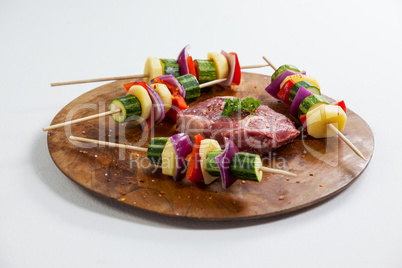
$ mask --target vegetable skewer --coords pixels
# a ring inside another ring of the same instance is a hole
[[[124,86],[128,92],[127,96],[117,98],[112,100],[109,113],[96,115],[74,120],[43,128],[44,131],[67,125],[92,119],[110,114],[115,121],[120,123],[129,120],[141,124],[146,121],[143,130],[146,132],[153,128],[154,124],[161,122],[166,115],[176,120],[178,111],[188,108],[187,103],[195,101],[200,95],[200,89],[206,87],[216,84],[226,87],[233,85],[239,85],[241,80],[241,71],[239,62],[236,53],[227,53],[221,50],[221,54],[217,53],[208,53],[208,60],[197,60],[193,61],[186,51],[189,46],[186,46],[180,53],[177,60],[167,59],[160,59],[149,57],[145,64],[144,73],[146,77],[143,82],[137,80],[136,82],[125,84]],[[201,79],[203,82],[200,86]]]
[[[98,78],[90,79],[76,80],[72,81],[60,82],[50,83],[51,87],[52,87],[77,84],[89,83],[98,82],[113,81],[117,80],[136,79],[141,79],[150,76],[143,74],[140,74],[136,75],[119,76],[111,77]],[[241,69],[250,69],[266,67],[270,66],[271,65],[264,64],[262,65],[256,65],[242,66]]]
[[[320,104],[330,104],[324,100],[316,100],[315,103],[316,106],[312,105],[308,107],[303,106],[303,102],[299,102],[295,102],[296,106],[292,105],[290,109],[292,115],[296,115],[292,110],[299,110],[299,115],[301,121],[307,128],[306,116],[311,116],[311,117],[315,116],[312,112],[316,109],[316,114],[323,112],[325,113],[325,107]],[[322,122],[313,122],[315,123],[319,123],[320,125],[324,124],[327,126],[357,154],[361,158],[365,161],[367,161],[363,154],[357,148],[350,140],[345,137],[342,133],[333,123],[329,122],[328,123]],[[299,95],[297,92],[293,100],[295,100],[303,94],[306,94],[300,99],[303,101],[309,98],[313,98],[317,99],[320,95],[314,95],[310,92],[306,90],[303,86],[298,88]],[[276,72],[278,70],[264,55],[263,58]],[[281,90],[286,87],[286,78],[285,81],[281,83]],[[296,84],[295,82],[289,92],[287,89],[288,95]],[[286,102],[288,99],[285,95],[284,99],[282,98],[280,99]],[[310,85],[314,86],[316,91],[317,88],[319,94],[319,89],[310,83]],[[281,95],[281,91],[277,92],[277,96]],[[300,113],[304,108],[304,114],[300,114]],[[272,92],[267,92],[276,97]],[[319,120],[323,120],[319,114]],[[340,126],[339,128],[343,129],[344,125]],[[346,124],[346,114],[344,122]],[[300,105],[300,108],[297,106]],[[323,108],[318,107],[320,106]]]
[[[223,81],[223,86],[237,85],[240,84],[241,69],[246,69],[266,67],[270,65],[258,65],[240,66],[237,54],[232,52],[228,53],[222,50],[221,53],[208,53],[208,60],[193,60],[187,51],[190,47],[190,45],[186,45],[180,52],[177,60],[171,59],[160,59],[152,57],[148,57],[145,63],[144,72],[145,73],[136,75],[111,77],[92,79],[81,80],[65,82],[51,83],[51,86],[60,86],[65,85],[105,81],[129,79],[142,79],[147,83],[155,77],[170,74],[176,77],[182,75],[191,74],[195,76],[200,83],[203,83],[218,79],[227,78],[229,81]]]
[[[70,136],[69,140],[89,143],[101,145],[115,148],[119,148],[143,152],[147,153],[149,162],[156,165],[162,166],[162,173],[165,175],[171,175],[176,180],[180,179],[184,176],[186,169],[185,164],[183,164],[185,158],[190,154],[192,146],[188,136],[184,133],[176,134],[169,138],[152,138],[147,148],[140,147],[79,137],[74,136]],[[264,167],[259,156],[251,154],[238,152],[235,153],[233,159],[223,159],[227,165],[226,169],[222,172],[216,167],[217,163],[218,157],[224,156],[221,151],[206,150],[201,162],[196,164],[201,165],[204,158],[203,174],[202,175],[204,183],[209,184],[214,181],[217,177],[222,176],[222,181],[224,188],[228,188],[235,180],[240,179],[246,180],[261,181],[262,176],[262,172],[266,172],[288,176],[297,176],[296,174],[282,170]],[[236,178],[230,183],[224,184],[223,177],[229,173]],[[259,165],[250,164],[246,161],[253,159],[257,157]],[[206,139],[204,145],[217,141]],[[174,149],[171,143],[177,143]],[[176,166],[172,168],[172,163]],[[229,143],[228,147],[232,146]],[[259,175],[254,175],[255,172]],[[248,160],[244,161],[246,157]],[[217,159],[215,161],[215,155]],[[191,180],[189,181],[196,182]]]
[[[77,119],[53,125],[46,127],[43,128],[43,131],[46,131],[54,129],[68,125],[86,121],[93,119],[104,117],[108,115],[112,115],[120,113],[124,107],[121,108],[113,109],[110,111],[93,115],[82,118]],[[227,79],[225,78],[221,79],[218,79],[213,81],[198,85],[199,89],[204,88],[217,84],[221,83]],[[144,82],[136,82],[127,84],[126,85],[143,83],[142,85],[143,87],[147,87]],[[126,88],[128,91],[130,94],[130,90]],[[179,82],[179,86],[181,86],[180,84]],[[157,92],[160,93],[160,91]],[[148,118],[143,118],[146,119]]]

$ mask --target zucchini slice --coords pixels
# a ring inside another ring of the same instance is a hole
[[[162,67],[163,73],[164,75],[168,75],[170,74],[176,77],[180,76],[180,69],[179,65],[176,60],[172,59],[160,59],[160,60]]]
[[[115,99],[112,100],[109,108],[111,112],[112,111],[118,109],[122,111],[111,115],[114,121],[120,123],[125,121],[132,116],[138,116],[138,119],[142,112],[141,105],[141,104],[137,97],[136,97],[132,95],[126,95],[128,96],[119,97]]]
[[[262,166],[262,161],[259,155],[242,152],[238,152],[233,158],[230,167],[231,174],[236,178],[244,180],[258,181],[259,183],[262,179],[263,173],[260,169]]]
[[[206,168],[206,161],[207,155],[210,151],[215,150],[221,150],[219,143],[215,140],[211,139],[205,139],[201,141],[200,146],[199,152],[201,169],[203,176],[205,185],[206,184],[207,185],[211,183],[219,177],[219,175],[217,176],[211,176],[208,172]]]
[[[299,107],[298,117],[300,118],[300,116],[319,107],[320,106],[325,104],[329,104],[329,103],[323,96],[319,95],[311,95],[307,97],[301,102],[301,103]]]
[[[293,85],[289,93],[289,101],[292,103],[300,87],[302,86],[306,89],[313,94],[317,95],[321,95],[320,89],[309,81],[303,81],[305,80],[297,82]]]
[[[150,163],[157,165],[162,165],[162,153],[165,147],[165,146],[169,139],[168,137],[155,137],[150,140],[150,141],[148,145],[147,154],[148,159]]]
[[[215,157],[218,156],[223,153],[223,150],[211,150],[213,151],[209,151],[206,157],[206,169],[210,176],[219,177],[220,175],[220,170],[216,160]]]
[[[217,79],[215,63],[211,60],[195,60],[194,62],[195,64],[197,75],[198,80],[200,84],[201,84],[212,81],[216,79]]]
[[[298,72],[300,72],[300,70],[296,67],[292,65],[283,65],[281,66],[272,74],[271,79],[271,83],[279,76],[285,71],[288,70],[292,70]]]
[[[188,74],[181,76],[177,77],[178,82],[182,85],[186,93],[185,95],[185,99],[186,103],[190,103],[197,100],[201,94],[201,90],[198,81],[195,76],[194,76],[190,74]]]

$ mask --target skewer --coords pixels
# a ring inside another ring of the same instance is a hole
[[[116,109],[116,110],[106,112],[97,114],[74,120],[68,121],[61,123],[53,125],[46,127],[43,128],[43,131],[46,131],[57,128],[72,124],[81,122],[85,121],[102,117],[120,112],[121,111],[120,109]],[[222,82],[226,80],[228,78],[222,78],[224,79],[219,79],[215,80],[205,83],[199,85],[201,89],[202,88],[203,88],[211,86]]]
[[[115,148],[119,148],[133,150],[143,152],[147,152],[148,149],[146,148],[135,146],[128,145],[115,143],[111,142],[107,142],[103,141],[90,139],[73,136],[71,136],[70,135],[69,140],[72,140],[84,142],[101,145]]]
[[[343,135],[333,124],[329,124],[328,126],[336,133],[337,133],[338,137],[342,139],[355,153],[365,161],[367,161],[366,159],[360,151],[354,146],[352,142]]]
[[[114,110],[97,114],[81,118],[53,125],[46,127],[43,128],[43,131],[46,131],[57,128],[72,124],[81,122],[93,119],[102,117],[113,114],[118,113],[122,110],[121,109],[118,109]]]
[[[282,170],[276,169],[265,167],[260,167],[260,171],[270,173],[279,174],[287,176],[292,176],[296,177],[297,175],[293,173]]]
[[[51,85],[52,87],[57,86],[69,85],[76,84],[88,83],[97,82],[110,81],[115,80],[134,79],[143,78],[148,77],[148,75],[142,74],[138,75],[120,76],[114,77],[98,78],[92,79],[88,79],[72,81],[62,82],[51,83]]]
[[[200,88],[203,88],[211,86],[222,82],[227,80],[227,78],[222,78],[224,79],[218,79],[208,82],[204,83],[199,85]]]
[[[241,67],[240,69],[248,69],[259,68],[268,67],[269,65],[264,64],[262,65],[250,65]]]
[[[355,145],[348,139],[332,124],[328,124],[329,127],[336,133],[337,133],[338,137],[344,141],[355,153],[365,161],[367,161],[363,154],[359,151]],[[267,59],[264,55],[263,58],[276,72],[277,68],[272,65],[268,59]]]
[[[59,86],[77,84],[88,83],[97,82],[112,81],[117,80],[134,79],[138,79],[148,77],[148,75],[143,74],[139,74],[137,75],[119,76],[102,78],[88,79],[72,81],[62,82],[51,83],[51,87]],[[245,69],[260,68],[270,66],[265,64],[263,65],[253,65],[245,66],[241,67],[241,69]]]
[[[263,58],[268,64],[270,66],[276,71],[277,69],[264,55]]]
[[[147,152],[148,149],[146,148],[128,145],[102,141],[98,140],[83,138],[74,136],[70,136],[69,139],[70,140],[85,142],[95,144],[112,147],[115,148],[120,148],[138,151],[143,152]],[[289,176],[297,176],[296,174],[282,170],[264,167],[260,167],[260,171],[265,172]]]

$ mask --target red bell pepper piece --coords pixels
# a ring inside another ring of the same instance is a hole
[[[196,77],[198,81],[199,79],[199,69],[198,62],[195,60],[193,61],[196,73]]]
[[[237,54],[233,52],[228,53],[231,55],[234,55],[236,59],[235,64],[235,69],[233,78],[232,83],[232,85],[239,85],[241,81],[241,69],[238,58]]]
[[[180,111],[188,108],[188,106],[183,97],[177,92],[173,94],[172,95],[172,105],[168,112],[165,114],[169,117],[175,121],[176,121],[177,117],[177,113]]]
[[[158,83],[165,84],[171,93],[172,95],[178,92],[179,91],[178,88],[158,77],[157,77],[155,78],[154,79],[154,83]]]
[[[306,114],[304,114],[300,116],[300,120],[304,128],[307,128],[306,118]]]
[[[191,56],[188,56],[187,59],[186,59],[189,71],[189,73],[195,76],[196,78],[197,76],[195,68],[194,62]]]
[[[124,85],[124,86],[127,92],[133,85],[139,85],[143,87],[147,90],[147,85],[146,83],[141,81],[142,82],[133,82],[125,84]]]
[[[176,121],[177,117],[177,113],[180,111],[188,108],[187,104],[184,99],[179,93],[179,92],[178,88],[163,80],[158,77],[157,76],[154,80],[155,83],[160,83],[165,84],[171,93],[172,95],[172,105],[168,112],[165,115],[169,117],[175,121]]]
[[[332,104],[335,105],[339,106],[344,110],[345,114],[347,110],[346,107],[345,102],[343,100],[341,101],[340,101],[336,103]]]
[[[190,181],[194,183],[203,181],[203,177],[201,169],[200,159],[199,152],[200,144],[203,139],[203,137],[199,134],[195,136],[195,142],[193,146],[192,152],[184,159],[188,161],[188,165],[186,174],[186,178]]]
[[[291,104],[289,100],[289,96],[291,88],[292,88],[295,83],[291,80],[288,80],[280,89],[280,90],[277,95],[277,97],[285,103],[289,105]]]

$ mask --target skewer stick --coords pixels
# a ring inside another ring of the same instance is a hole
[[[43,131],[46,131],[57,128],[72,124],[81,122],[93,119],[102,117],[113,114],[121,112],[121,109],[118,109],[114,110],[106,112],[93,115],[65,122],[53,125],[46,127],[43,128]]]
[[[101,145],[117,148],[120,148],[132,150],[143,152],[147,152],[148,149],[146,148],[128,145],[115,143],[111,142],[106,142],[98,140],[83,138],[74,136],[70,136],[68,140],[72,140],[84,142]],[[282,170],[269,168],[265,167],[261,167],[259,171],[265,172],[279,174],[289,176],[297,176],[296,174],[292,173]]]
[[[115,148],[120,148],[133,150],[143,152],[147,152],[148,149],[146,148],[135,146],[128,145],[115,143],[111,142],[107,142],[103,141],[90,139],[73,136],[71,136],[70,135],[69,140],[72,140],[84,142],[95,144],[102,145]]]
[[[348,139],[332,124],[328,124],[329,127],[336,133],[337,133],[338,137],[342,139],[355,153],[365,161],[367,161],[366,159],[360,151],[354,146],[352,142]]]
[[[270,64],[266,65],[268,64],[265,64],[261,65],[254,65],[244,66],[240,68],[243,69],[248,69],[259,68],[268,67],[269,65]]]
[[[88,83],[97,82],[112,81],[117,80],[134,79],[138,79],[148,77],[148,75],[143,74],[139,74],[137,75],[119,76],[102,78],[88,79],[72,81],[62,82],[51,83],[51,87],[59,86],[77,84]],[[245,69],[260,68],[269,66],[270,65],[253,65],[245,66],[241,67],[241,69]]]
[[[142,74],[138,75],[121,76],[113,77],[100,78],[90,79],[80,80],[64,82],[51,83],[51,85],[52,87],[57,86],[69,85],[76,84],[89,83],[96,82],[111,81],[115,80],[134,79],[148,77],[148,75]]]
[[[276,71],[277,69],[264,55],[263,58],[268,64],[270,66]]]
[[[218,79],[205,83],[199,85],[200,88],[203,88],[211,86],[222,82],[227,80],[227,78],[222,78],[224,79]]]
[[[360,150],[357,149],[352,142],[348,139],[332,124],[328,124],[329,127],[336,133],[337,133],[338,137],[342,139],[355,153],[365,161],[367,161],[366,159],[360,151]],[[263,55],[263,59],[276,71],[277,69],[271,62],[264,56]]]
[[[278,174],[289,176],[297,176],[296,174],[289,172],[283,170],[270,168],[266,167],[260,167],[260,171],[265,172],[273,173]]]

